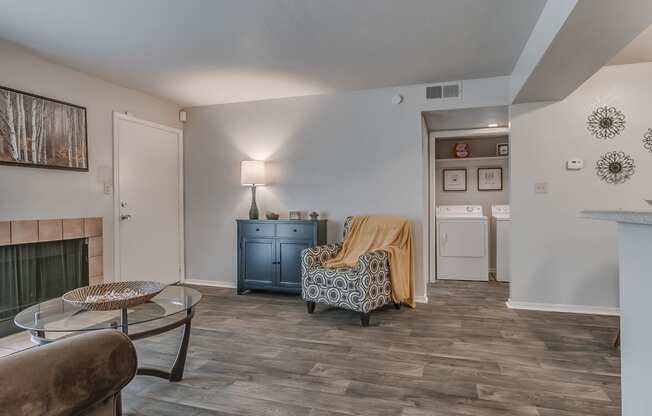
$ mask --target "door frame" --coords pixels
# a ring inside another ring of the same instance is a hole
[[[490,138],[500,136],[510,136],[510,127],[476,128],[453,130],[438,130],[429,131],[427,142],[428,146],[427,153],[428,191],[427,189],[428,201],[428,206],[426,209],[427,216],[431,219],[428,225],[429,231],[427,245],[429,264],[427,283],[432,283],[437,281],[437,241],[436,206],[437,203],[435,199],[438,183],[441,178],[436,177],[437,165],[435,151],[436,141],[440,139],[449,139],[458,137],[467,138]],[[511,158],[508,154],[508,167],[510,166]],[[486,215],[490,217],[490,213]]]
[[[185,270],[184,205],[183,144],[183,130],[142,119],[123,113],[113,111],[113,198],[114,244],[114,272],[113,281],[121,281],[120,260],[120,196],[119,173],[119,149],[118,122],[122,120],[136,123],[176,134],[178,138],[178,154],[179,204],[178,208],[179,214],[179,222],[178,226],[179,236],[179,283],[185,282]]]

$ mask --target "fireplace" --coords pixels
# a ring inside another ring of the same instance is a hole
[[[46,300],[58,297],[72,289],[102,282],[102,222],[100,218],[64,220],[28,220],[0,222],[0,337],[19,330],[13,325],[13,317],[23,309]]]
[[[75,288],[88,285],[88,246],[87,239],[78,239],[6,246],[0,248],[0,336],[14,332],[13,319],[16,314],[25,308],[52,298],[60,296],[64,293]]]

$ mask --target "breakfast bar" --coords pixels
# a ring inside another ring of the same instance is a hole
[[[582,211],[583,217],[591,219],[613,221],[617,223],[617,233],[619,256],[620,317],[621,335],[621,368],[622,416],[638,416],[649,415],[652,408],[652,396],[649,390],[649,381],[652,376],[652,307],[652,211]]]

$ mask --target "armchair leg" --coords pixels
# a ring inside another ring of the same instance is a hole
[[[399,310],[397,309],[401,309],[401,304],[399,303],[393,303],[393,304],[395,308],[395,309]]]
[[[311,314],[313,313],[315,309],[316,303],[311,301],[306,301],[307,309],[308,313]]]
[[[369,326],[370,318],[369,313],[366,313],[360,312],[361,325],[364,327],[368,327]]]

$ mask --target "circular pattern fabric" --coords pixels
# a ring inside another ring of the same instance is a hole
[[[634,159],[629,155],[621,151],[612,151],[602,155],[596,164],[596,174],[604,181],[611,184],[620,184],[625,182],[631,178],[635,171],[635,166]]]
[[[345,290],[348,288],[348,284],[346,279],[342,276],[338,276],[333,279],[332,284],[335,288],[341,290]]]
[[[369,265],[370,272],[373,274],[377,274],[380,269],[380,262],[378,259],[374,258],[375,259],[372,259]]]
[[[391,301],[391,285],[389,278],[388,254],[384,251],[379,251],[368,253],[361,257],[358,267],[354,268],[346,267],[334,269],[325,268],[321,266],[321,259],[325,257],[332,258],[340,251],[342,245],[330,245],[311,248],[302,251],[302,295],[305,300],[339,307],[366,313],[383,306]]]
[[[306,291],[307,296],[311,299],[317,298],[319,295],[319,291],[320,293],[319,287],[316,285],[308,285]]]
[[[335,288],[332,288],[328,289],[327,294],[328,301],[334,304],[340,303],[339,302],[341,298],[341,292]]]
[[[611,139],[620,134],[625,128],[625,115],[620,111],[614,107],[610,106],[602,106],[595,109],[589,116],[587,122],[587,128],[593,136],[599,139]]]

